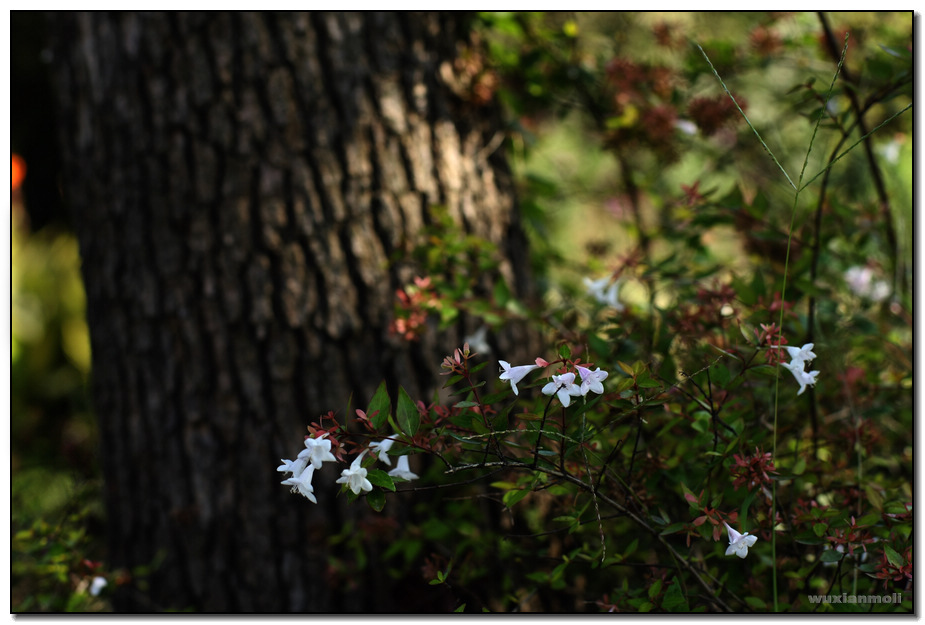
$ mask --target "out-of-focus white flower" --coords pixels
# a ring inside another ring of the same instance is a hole
[[[304,496],[314,503],[318,503],[313,493],[313,486],[311,482],[315,468],[311,465],[307,465],[304,470],[297,475],[282,481],[281,484],[291,486],[292,492],[296,492]]]
[[[820,371],[815,371],[805,372],[803,361],[795,361],[791,363],[783,363],[780,365],[791,371],[797,381],[800,385],[800,388],[797,394],[800,395],[804,392],[807,386],[814,386]]]
[[[895,137],[894,139],[880,146],[877,151],[891,164],[895,165],[899,160],[902,145],[903,141]]]
[[[346,484],[355,494],[360,494],[361,490],[367,492],[372,490],[372,485],[367,478],[367,470],[361,466],[361,461],[367,450],[364,450],[352,463],[349,469],[342,470],[341,478],[336,480],[336,483]]]
[[[728,556],[734,554],[743,559],[748,555],[748,548],[754,545],[758,537],[751,535],[747,532],[741,534],[724,522],[728,534],[729,544],[725,553]]]
[[[388,466],[391,466],[391,461],[387,453],[390,448],[394,444],[395,440],[391,438],[386,438],[381,441],[375,442],[371,442],[369,446],[370,449],[378,454],[378,459]]]
[[[890,286],[884,281],[875,279],[873,270],[869,267],[863,267],[855,266],[848,269],[844,274],[844,278],[849,288],[857,295],[875,302],[879,302],[884,300],[890,295]]]
[[[692,136],[697,134],[698,129],[695,123],[689,120],[683,119],[679,119],[675,121],[675,128],[684,133]]]
[[[525,365],[512,367],[508,361],[498,360],[503,370],[498,379],[509,381],[515,394],[518,395],[519,393],[516,385],[532,370],[539,368],[537,365]]]
[[[550,396],[556,394],[563,406],[567,408],[570,404],[571,398],[582,394],[579,386],[574,384],[575,374],[570,372],[560,375],[552,375],[552,381],[543,386],[542,393]]]
[[[307,459],[315,469],[320,469],[324,461],[337,461],[337,459],[330,451],[332,444],[330,440],[326,440],[328,434],[326,433],[316,438],[305,438],[305,449],[298,455],[298,459]]]
[[[608,377],[609,373],[598,368],[593,373],[590,369],[581,366],[577,366],[582,381],[580,387],[580,393],[583,397],[590,391],[599,394],[604,392],[602,381]]]
[[[89,593],[93,596],[98,596],[102,589],[108,585],[108,583],[106,579],[100,576],[95,576],[92,581],[89,588]]]
[[[586,277],[582,279],[587,289],[588,294],[600,303],[613,308],[618,311],[623,311],[624,307],[619,301],[619,281],[615,281],[611,282],[610,276],[596,280],[592,280]]]
[[[410,471],[410,467],[408,457],[406,454],[398,457],[396,468],[389,471],[388,475],[401,478],[410,481],[418,478],[418,475]]]
[[[487,342],[487,335],[488,327],[483,324],[474,334],[465,336],[464,343],[468,344],[473,352],[483,354],[487,354],[491,352],[491,348]]]

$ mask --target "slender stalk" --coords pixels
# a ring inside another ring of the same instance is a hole
[[[793,182],[780,162],[767,145],[758,132],[727,87],[703,49],[699,44],[695,44],[702,54],[726,93],[732,101],[756,136],[763,147],[781,171],[792,188],[797,189],[797,187]]]
[[[790,177],[763,140],[757,130],[739,106],[705,53],[701,47],[697,45],[718,80],[762,145],[780,169],[795,192],[792,206],[781,294],[781,301],[786,303],[786,290],[793,233],[800,193],[804,187],[803,181],[810,156],[825,110],[821,111],[814,127],[801,170],[798,183],[794,184]],[[774,612],[779,612],[779,604],[777,583],[776,530],[777,511],[776,480],[772,482],[772,499],[770,512],[772,561],[772,588]],[[772,458],[777,459],[777,429],[779,401],[779,362],[777,363],[778,375],[775,380],[772,441]],[[838,76],[843,66],[848,44],[848,34],[846,33],[844,47],[826,97],[826,103],[830,99]],[[779,327],[783,326],[784,307],[782,304],[779,315]]]

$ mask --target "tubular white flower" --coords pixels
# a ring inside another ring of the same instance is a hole
[[[284,464],[280,465],[276,470],[280,472],[291,472],[293,477],[298,477],[304,470],[309,462],[308,458],[303,458],[301,456],[295,460],[280,459]]]
[[[602,395],[604,391],[602,381],[608,377],[609,373],[598,368],[593,373],[590,369],[581,366],[577,366],[582,381],[580,387],[580,393],[583,397],[590,391]]]
[[[791,358],[791,364],[795,365],[799,362],[801,365],[812,361],[816,356],[814,352],[812,352],[814,345],[813,343],[808,343],[799,348],[789,346],[785,346],[786,349]]]
[[[623,311],[624,307],[619,301],[618,297],[620,284],[619,280],[611,282],[611,278],[609,276],[596,280],[592,280],[586,277],[582,279],[586,286],[588,294],[600,303],[611,307],[619,311]]]
[[[488,327],[483,324],[475,333],[464,338],[464,343],[468,344],[473,352],[481,354],[487,354],[491,352],[490,346],[487,342],[487,335]]]
[[[741,534],[724,522],[728,534],[729,544],[725,553],[728,556],[734,554],[743,559],[748,555],[748,548],[754,545],[758,537],[751,535],[747,532]]]
[[[509,381],[515,394],[519,394],[517,384],[531,371],[540,368],[536,365],[525,365],[512,367],[508,361],[498,360],[503,370],[498,379]]]
[[[570,372],[560,375],[552,375],[552,381],[543,386],[542,393],[550,396],[556,394],[563,406],[568,408],[572,397],[582,395],[581,390],[578,386],[574,384],[575,374]]]
[[[311,483],[312,477],[315,469],[313,465],[308,465],[298,476],[294,476],[282,481],[281,484],[291,486],[293,492],[297,492],[307,498],[314,503],[318,503],[313,493],[313,487]]]
[[[328,434],[326,433],[316,438],[305,438],[305,449],[298,455],[298,459],[304,459],[312,464],[315,469],[320,469],[324,461],[337,461],[337,458],[330,452],[332,444],[330,440],[326,440]]]
[[[410,467],[408,457],[406,454],[398,457],[396,468],[389,471],[388,475],[401,478],[410,481],[418,478],[418,475],[410,471]]]
[[[391,438],[387,438],[377,442],[371,442],[369,446],[370,450],[378,453],[378,459],[388,466],[391,466],[391,461],[387,453],[390,448],[394,444],[395,440]]]
[[[104,587],[108,585],[107,580],[103,577],[97,576],[92,579],[89,589],[89,593],[93,596],[98,596]]]
[[[780,365],[791,371],[797,381],[800,385],[800,388],[797,394],[800,395],[804,392],[807,386],[814,386],[817,378],[820,372],[816,370],[808,372],[804,371],[804,365],[802,361],[795,361],[791,363],[783,363]]]
[[[361,490],[367,492],[372,490],[372,485],[367,478],[367,470],[361,467],[361,460],[368,450],[364,450],[360,455],[356,457],[349,468],[342,471],[341,478],[337,479],[336,483],[346,484],[355,494],[360,494]]]

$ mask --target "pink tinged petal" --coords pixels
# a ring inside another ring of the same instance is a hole
[[[503,371],[498,378],[510,382],[515,395],[520,394],[516,385],[532,370],[539,368],[537,365],[524,365],[513,367],[507,361],[499,360],[499,363],[503,369]]]
[[[730,544],[734,543],[741,538],[742,534],[741,534],[732,528],[724,520],[723,524],[726,528]]]

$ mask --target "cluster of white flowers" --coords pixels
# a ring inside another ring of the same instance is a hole
[[[313,491],[312,479],[314,471],[321,468],[325,461],[337,462],[337,458],[331,452],[332,444],[325,433],[315,438],[306,437],[305,442],[306,449],[301,451],[295,460],[282,459],[283,464],[278,467],[277,471],[291,474],[291,476],[280,483],[292,487],[292,492],[301,494],[314,503],[318,503]],[[345,484],[356,494],[371,491],[373,487],[367,476],[367,469],[361,466],[362,460],[369,449],[366,449],[355,458],[348,469],[344,469],[336,483]],[[419,477],[410,470],[407,455],[399,456],[397,467],[389,471],[389,475],[410,481]],[[391,437],[380,441],[371,443],[369,448],[378,452],[379,460],[388,466],[392,466],[387,451],[395,441]]]
[[[806,386],[814,386],[820,371],[805,371],[805,364],[812,361],[816,356],[812,351],[814,344],[808,343],[799,348],[788,346],[784,346],[791,358],[791,363],[783,363],[780,365],[791,371],[799,384],[800,388],[797,394],[800,395],[805,391]]]
[[[609,373],[598,368],[594,371],[582,366],[576,366],[582,381],[580,385],[575,383],[575,373],[569,372],[559,375],[551,375],[551,381],[542,388],[542,393],[548,395],[556,395],[564,407],[568,407],[571,401],[571,397],[586,396],[589,391],[599,394],[603,394],[603,381],[608,377]],[[539,365],[524,365],[512,367],[508,361],[498,360],[501,367],[501,373],[499,379],[510,382],[515,395],[519,394],[517,384],[531,371],[539,368]],[[536,361],[546,364],[541,358]]]

